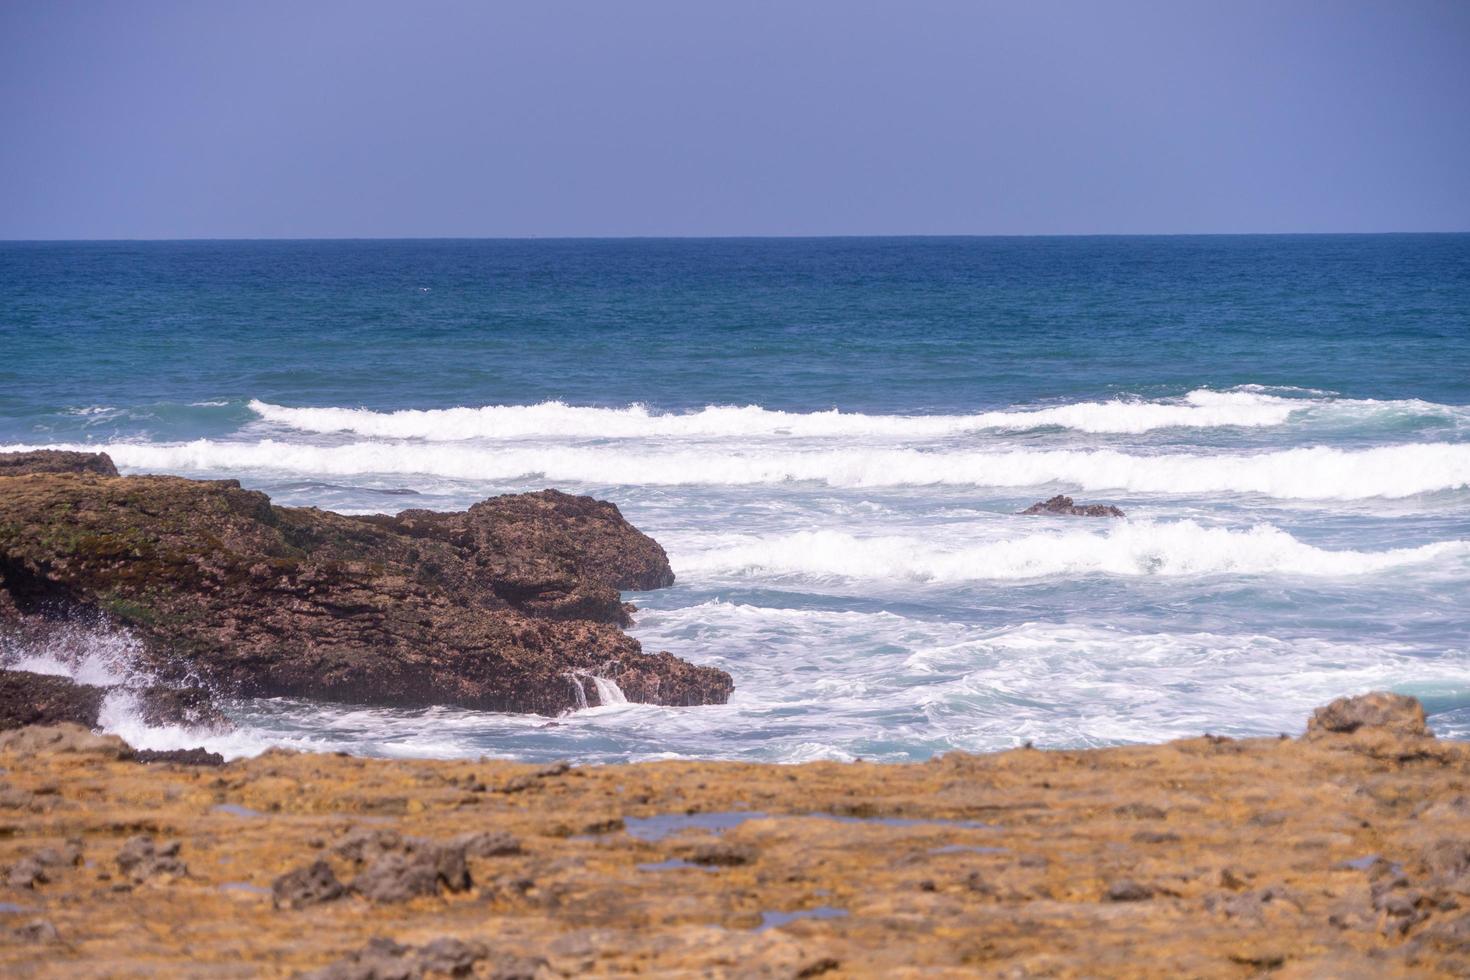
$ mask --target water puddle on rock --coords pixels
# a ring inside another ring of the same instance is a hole
[[[637,869],[641,871],[653,872],[688,868],[714,874],[719,871],[718,867],[702,865],[678,858],[673,858],[664,861],[638,864]]]
[[[751,820],[768,819],[814,819],[874,826],[899,827],[950,827],[991,830],[998,829],[995,825],[975,821],[953,820],[934,818],[863,817],[818,812],[799,814],[773,814],[756,811],[713,811],[688,814],[661,814],[644,818],[624,817],[624,828],[629,835],[643,841],[656,842],[686,830],[700,830],[716,833],[731,829]]]
[[[757,933],[785,925],[794,921],[805,919],[827,919],[846,918],[849,914],[848,910],[828,906],[819,906],[812,909],[783,912],[779,911],[763,911],[761,924],[754,929]]]
[[[243,893],[254,895],[267,896],[272,894],[271,889],[245,882],[225,882],[218,886],[220,891]]]
[[[262,812],[242,805],[227,803],[215,805],[211,808],[211,812],[222,813],[240,817],[260,817],[265,815]]]

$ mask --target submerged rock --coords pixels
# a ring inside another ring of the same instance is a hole
[[[195,678],[233,695],[298,697],[393,706],[453,705],[483,709],[555,714],[598,698],[591,677],[614,680],[630,700],[672,705],[724,703],[733,686],[728,673],[661,654],[648,654],[619,628],[630,621],[618,590],[666,586],[674,579],[662,548],[625,522],[614,505],[552,491],[491,499],[458,514],[406,511],[395,516],[349,517],[311,508],[279,507],[235,481],[201,481],[159,476],[109,477],[91,471],[0,476],[0,610],[0,620],[95,616],[126,627],[141,643],[142,667],[166,681],[191,684]]]
[[[1124,512],[1116,506],[1095,504],[1083,505],[1076,505],[1071,497],[1063,495],[1057,495],[1047,500],[1033,504],[1020,513],[1027,516],[1047,515],[1124,518]]]

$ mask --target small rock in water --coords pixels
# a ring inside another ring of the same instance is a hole
[[[1045,501],[1034,504],[1019,513],[1026,516],[1047,515],[1123,518],[1125,513],[1116,506],[1095,504],[1083,505],[1076,505],[1071,497],[1063,495],[1057,495]]]

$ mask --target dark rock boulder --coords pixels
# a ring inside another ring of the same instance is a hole
[[[35,725],[75,724],[88,728],[97,728],[103,701],[110,692],[119,689],[78,683],[67,677],[0,668],[0,731]],[[230,723],[213,703],[208,691],[197,687],[171,688],[160,684],[128,690],[134,695],[143,718],[149,725],[174,725],[220,731],[229,729]]]
[[[95,727],[106,690],[101,687],[78,684],[68,678],[22,671],[0,669],[0,730],[14,729],[29,725],[52,725],[70,723],[89,728]]]
[[[1095,504],[1085,505],[1076,505],[1071,497],[1063,495],[1057,495],[1045,501],[1034,504],[1019,513],[1028,516],[1046,515],[1066,516],[1124,518],[1124,512],[1116,506]]]
[[[311,864],[294,870],[277,878],[272,885],[273,904],[278,909],[296,909],[338,900],[346,894],[346,890],[329,864],[319,860]]]
[[[88,473],[102,476],[115,477],[119,475],[111,458],[106,453],[89,453],[54,450],[38,450],[29,452],[11,453],[0,453],[0,476],[10,476],[45,473]]]
[[[159,750],[135,750],[134,759],[141,763],[162,763],[193,766],[215,767],[225,765],[225,760],[221,754],[209,751],[201,747],[187,749]]]
[[[225,693],[249,696],[298,696],[352,703],[410,706],[445,705],[554,714],[587,701],[582,679],[597,676],[615,680],[630,700],[677,705],[724,703],[733,687],[729,674],[662,654],[650,655],[620,629],[628,620],[617,590],[672,581],[662,549],[624,521],[613,505],[552,492],[489,500],[457,515],[412,510],[393,517],[353,518],[311,508],[278,507],[234,481],[196,481],[173,477],[106,478],[89,474],[35,474],[0,479],[0,578],[21,618],[96,615],[127,628],[141,643],[140,667],[172,685],[202,682]]]
[[[228,730],[233,726],[215,704],[209,690],[198,686],[172,687],[156,684],[134,690],[144,722],[152,726],[177,726],[218,731]]]
[[[475,576],[505,602],[538,616],[555,619],[587,619],[626,625],[629,621],[619,590],[649,590],[673,585],[674,575],[662,547],[627,523],[614,504],[546,489],[542,492],[489,498],[464,512],[444,513],[412,509],[393,516],[366,516],[358,519],[412,537],[440,541],[450,545]]]

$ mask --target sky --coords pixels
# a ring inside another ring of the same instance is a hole
[[[0,0],[0,239],[1195,233],[1470,230],[1470,3],[1465,0],[1116,0],[1109,2],[938,0],[500,0],[496,2]]]

